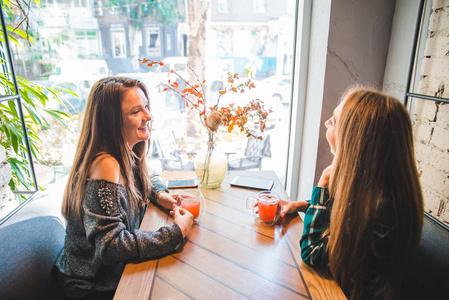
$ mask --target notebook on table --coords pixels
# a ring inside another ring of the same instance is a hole
[[[230,184],[231,186],[236,187],[246,188],[260,190],[271,190],[272,187],[274,183],[274,181],[270,179],[259,178],[257,177],[244,176],[236,175]]]

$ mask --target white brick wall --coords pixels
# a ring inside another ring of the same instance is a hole
[[[420,100],[416,100],[413,106],[415,149],[419,172],[425,201],[425,210],[444,223],[449,224],[449,104],[439,102]],[[418,93],[445,98],[449,98],[449,0],[433,0],[432,5],[432,11],[429,22],[429,26],[424,53],[424,57],[420,73],[423,77],[418,84]]]
[[[0,219],[10,211],[12,206],[16,206],[14,199],[14,197],[8,184],[9,184],[11,177],[11,169],[9,165],[6,160],[6,155],[4,147],[0,146]]]

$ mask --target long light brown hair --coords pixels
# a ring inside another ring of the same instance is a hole
[[[128,194],[131,207],[134,211],[148,199],[151,192],[151,185],[145,157],[149,146],[149,141],[138,142],[131,150],[124,138],[122,110],[121,106],[125,93],[131,88],[136,87],[141,89],[148,100],[149,99],[147,90],[144,84],[137,80],[118,77],[108,77],[98,81],[93,85],[89,94],[80,135],[73,163],[65,190],[62,205],[62,214],[67,219],[74,213],[82,222],[82,200],[85,190],[85,184],[92,163],[99,154],[104,153],[111,155],[119,163],[121,176]]]
[[[333,201],[329,232],[328,251],[330,269],[334,277],[350,299],[358,299],[367,293],[366,287],[371,284],[369,294],[379,299],[391,299],[396,297],[402,273],[418,247],[423,223],[423,198],[415,161],[411,122],[408,114],[403,104],[393,97],[381,93],[373,89],[353,87],[342,97],[344,102],[340,118],[337,123],[336,153],[330,177],[330,194]]]

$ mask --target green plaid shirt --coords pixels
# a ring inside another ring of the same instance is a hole
[[[312,197],[310,201],[310,205],[305,213],[303,234],[300,241],[302,260],[310,266],[317,266],[326,267],[328,264],[328,256],[326,250],[328,239],[328,237],[323,237],[323,233],[329,227],[330,217],[330,208],[329,193],[328,188],[314,187],[312,193]]]

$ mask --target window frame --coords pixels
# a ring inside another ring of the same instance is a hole
[[[264,0],[253,0],[253,9],[254,13],[261,14],[266,13],[266,1]]]
[[[8,34],[2,6],[0,6],[1,21],[2,31],[5,40],[0,43],[4,45],[4,50],[0,54],[0,55],[5,62],[2,66],[2,72],[6,73],[10,72],[12,81],[14,86],[14,92],[10,95],[0,95],[0,103],[13,100],[17,103],[17,107],[19,111],[20,119],[24,136],[23,137],[25,141],[26,151],[32,178],[34,183],[34,190],[26,191],[11,191],[15,194],[24,194],[33,195],[38,191],[38,187],[31,149],[23,111],[21,97],[19,91],[18,83],[14,66]],[[0,225],[5,222],[28,202],[33,197],[29,197],[28,199],[15,208],[0,220]]]

